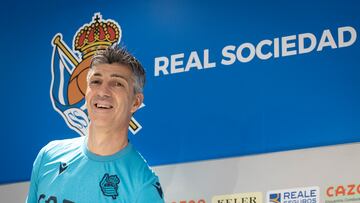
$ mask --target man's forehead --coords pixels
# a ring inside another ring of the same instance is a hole
[[[101,64],[99,65],[93,66],[90,70],[90,76],[95,76],[100,77],[107,76],[114,77],[127,78],[131,78],[132,74],[131,70],[127,67],[123,65],[119,64]]]

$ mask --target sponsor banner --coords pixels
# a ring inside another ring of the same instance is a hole
[[[334,185],[327,187],[326,191],[325,192],[325,203],[340,203],[344,202],[349,203],[359,203],[360,201],[360,183],[352,183],[350,184],[346,184]]]
[[[211,203],[262,203],[263,201],[262,193],[260,192],[254,192],[252,193],[243,193],[224,195],[220,195],[212,197],[212,199]]]
[[[360,152],[360,143],[352,144],[290,151],[278,153],[274,153],[252,156],[231,158],[154,167],[154,169],[159,176],[163,186],[166,202],[173,203],[253,203],[254,201],[264,203],[334,203],[328,200],[342,199],[349,201],[352,199],[352,203],[360,203],[355,199],[358,197],[359,187],[355,182],[360,179],[360,164],[354,164],[359,160],[358,155]],[[331,184],[332,183],[345,183],[350,184]]]
[[[267,199],[266,203],[320,203],[320,189],[317,185],[312,187],[295,188],[272,191],[267,192]]]

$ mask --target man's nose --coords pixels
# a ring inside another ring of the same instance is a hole
[[[110,95],[110,89],[109,85],[108,85],[104,83],[102,84],[101,84],[98,90],[98,95],[101,97],[109,97]]]

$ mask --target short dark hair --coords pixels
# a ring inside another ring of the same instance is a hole
[[[90,69],[92,69],[94,65],[95,66],[101,64],[110,64],[117,63],[129,67],[133,74],[134,85],[134,89],[135,93],[142,93],[145,83],[145,71],[143,67],[139,61],[129,52],[123,47],[119,47],[118,45],[114,44],[113,46],[109,46],[109,47],[103,50],[98,50],[93,57],[91,62]]]

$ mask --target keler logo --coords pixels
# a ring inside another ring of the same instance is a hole
[[[118,23],[111,19],[103,20],[100,13],[95,13],[91,22],[80,27],[73,37],[73,49],[70,49],[62,39],[62,34],[57,32],[52,41],[53,50],[52,59],[52,77],[50,91],[50,97],[54,108],[63,118],[68,126],[82,136],[86,135],[89,122],[84,98],[87,86],[87,82],[86,79],[92,56],[95,54],[96,50],[101,50],[120,42],[122,32]],[[143,127],[132,117],[129,127],[129,129],[134,135]],[[140,106],[143,107],[144,103]]]

